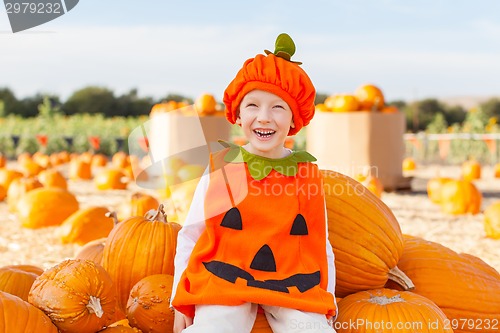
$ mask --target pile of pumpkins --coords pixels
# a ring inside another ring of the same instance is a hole
[[[394,113],[400,111],[394,106],[385,105],[385,98],[381,89],[375,85],[371,84],[364,84],[355,89],[354,93],[339,93],[333,94],[327,97],[324,102],[316,105],[316,110],[326,112],[373,112]]]
[[[412,332],[497,332],[500,316],[500,274],[478,258],[465,254],[459,254],[439,244],[402,234],[399,224],[391,210],[374,194],[354,179],[333,171],[322,170],[326,200],[329,238],[335,254],[336,276],[336,293],[339,313],[335,326],[337,332],[375,332],[384,331],[379,325],[416,325]],[[134,196],[130,202],[131,208],[119,219],[113,219],[105,207],[78,213],[78,206],[68,197],[62,200],[75,211],[69,220],[92,223],[81,229],[80,236],[72,240],[84,244],[73,259],[66,260],[45,271],[35,266],[19,265],[0,268],[0,323],[6,332],[172,332],[173,312],[169,310],[177,235],[182,226],[167,219],[161,204],[154,200],[138,201],[144,196]],[[272,332],[264,316],[259,314],[252,332],[257,333]],[[84,235],[90,228],[97,230],[96,224],[109,226],[100,234]],[[355,327],[362,323],[371,323],[371,327]],[[157,204],[156,210],[147,209]]]
[[[212,94],[208,93],[203,93],[195,99],[194,106],[184,100],[179,102],[174,100],[165,101],[154,105],[151,110],[150,115],[151,117],[159,113],[177,111],[185,115],[192,115],[196,114],[200,116],[224,116],[224,110]]]

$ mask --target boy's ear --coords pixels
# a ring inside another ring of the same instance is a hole
[[[241,125],[241,118],[238,116],[235,122],[235,124],[239,125],[240,127]]]
[[[295,125],[293,119],[292,119],[290,127],[293,128],[295,128]]]

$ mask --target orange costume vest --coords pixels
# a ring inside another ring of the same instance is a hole
[[[247,302],[291,308],[335,316],[336,310],[333,295],[326,291],[328,282],[328,272],[326,250],[326,225],[322,179],[316,164],[302,161],[295,156],[291,157],[292,163],[285,166],[279,164],[280,160],[271,160],[275,165],[263,166],[261,162],[264,158],[250,162],[235,162],[235,156],[242,153],[250,154],[244,150],[234,146],[211,155],[210,181],[205,199],[206,228],[195,245],[186,269],[182,275],[172,304],[178,310],[190,317],[194,317],[194,306],[198,304],[239,305]],[[314,160],[307,152],[298,152],[305,154]]]

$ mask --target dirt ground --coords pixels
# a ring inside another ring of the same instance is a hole
[[[420,167],[413,173],[412,191],[384,193],[382,199],[393,211],[399,222],[404,233],[425,238],[442,244],[458,252],[464,252],[477,256],[500,272],[500,240],[491,239],[486,237],[483,225],[483,214],[458,216],[451,216],[441,213],[438,206],[430,202],[427,196],[425,188],[428,179],[437,175],[438,169],[441,176],[458,177],[460,171],[458,167],[440,167],[432,166]],[[32,264],[47,268],[51,267],[64,259],[73,257],[79,246],[73,245],[62,245],[57,236],[57,227],[52,227],[34,230],[21,228],[16,216],[8,212],[6,202],[0,202],[0,266],[16,264]],[[77,197],[81,208],[104,204],[110,209],[116,210],[134,189],[138,189],[135,185],[129,186],[129,190],[103,191],[97,191],[91,181],[69,181],[69,188]],[[475,183],[484,195],[482,206],[483,210],[493,202],[500,200],[500,179],[494,179],[492,169],[484,166],[482,179]]]

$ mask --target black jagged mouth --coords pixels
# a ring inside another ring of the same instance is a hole
[[[295,287],[302,293],[320,284],[320,273],[319,271],[312,273],[300,274],[296,274],[281,280],[256,280],[251,274],[240,268],[230,264],[218,261],[212,261],[203,263],[207,270],[216,276],[234,284],[237,278],[240,278],[247,281],[247,286],[282,292],[289,293],[289,287]]]
[[[272,136],[272,135],[276,133],[276,131],[270,130],[254,130],[253,132],[259,137],[264,138],[268,138]]]

